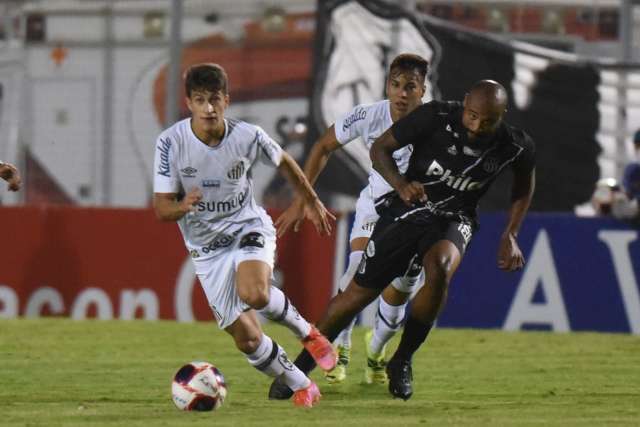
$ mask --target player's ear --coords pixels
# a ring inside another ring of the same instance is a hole
[[[225,103],[225,108],[227,108],[229,106],[230,102],[230,96],[227,92],[224,97]]]
[[[467,108],[467,102],[469,95],[470,94],[466,93],[463,100],[463,107]]]
[[[189,110],[189,111],[193,112],[191,100],[189,97],[185,97],[185,102]]]

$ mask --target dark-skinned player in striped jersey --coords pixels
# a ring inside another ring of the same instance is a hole
[[[433,101],[419,107],[396,123],[376,140],[371,149],[373,166],[395,190],[379,198],[375,203],[380,215],[357,272],[347,289],[333,298],[323,319],[317,323],[318,329],[330,339],[334,338],[351,319],[377,297],[389,281],[399,273],[416,254],[421,259],[426,275],[425,285],[415,295],[398,348],[386,366],[390,393],[395,397],[407,400],[413,395],[411,362],[414,354],[425,340],[446,300],[448,286],[477,227],[477,204],[500,173],[510,167],[513,172],[511,203],[508,220],[500,239],[497,260],[498,268],[508,271],[520,270],[524,265],[524,258],[517,242],[517,236],[531,201],[535,182],[535,148],[532,139],[523,131],[509,125],[503,121],[508,99],[506,90],[499,82],[482,79],[473,85],[462,102]],[[407,172],[401,176],[392,156],[393,152],[409,144],[414,147]],[[287,398],[291,392],[276,379],[270,388],[270,398]],[[305,373],[314,368],[313,359],[303,351],[294,362]]]

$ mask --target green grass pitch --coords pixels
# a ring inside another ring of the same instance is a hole
[[[311,410],[296,408],[288,401],[269,401],[266,397],[270,380],[252,368],[234,347],[230,338],[211,323],[182,324],[173,322],[113,321],[73,321],[60,319],[0,320],[0,426],[179,426],[268,425],[395,426],[418,425],[579,425],[583,426],[640,425],[640,338],[628,335],[579,333],[559,334],[536,332],[509,333],[500,331],[436,329],[416,355],[414,362],[414,396],[407,402],[392,399],[385,386],[367,386],[360,384],[363,363],[363,329],[355,329],[354,352],[347,382],[341,385],[327,386],[317,371],[313,375],[324,395],[320,404]],[[192,360],[209,360],[221,369],[229,385],[228,399],[219,411],[206,413],[179,412],[170,401],[170,384],[172,376],[181,365]],[[289,331],[277,325],[266,325],[265,330],[294,357],[301,347]],[[397,344],[397,336],[390,344],[392,350]]]

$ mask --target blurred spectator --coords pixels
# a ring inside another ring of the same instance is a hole
[[[622,192],[621,188],[616,179],[612,178],[603,178],[597,182],[590,201],[590,205],[592,209],[591,215],[588,215],[585,211],[585,216],[606,216],[611,215],[614,202]]]
[[[0,161],[0,178],[4,179],[8,184],[8,189],[11,191],[18,191],[21,187],[21,178],[18,169],[14,165]]]
[[[635,150],[635,156],[636,156],[635,160],[636,162],[640,162],[640,129],[635,132],[633,139],[633,143]]]
[[[626,165],[623,175],[622,184],[623,190],[622,194],[615,197],[612,207],[612,213],[614,217],[625,220],[640,221],[640,162],[633,162]]]

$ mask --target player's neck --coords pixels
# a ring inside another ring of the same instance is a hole
[[[393,124],[403,118],[406,114],[406,113],[398,111],[392,108],[391,107],[390,113]]]
[[[217,146],[221,142],[224,137],[225,133],[225,123],[223,120],[220,125],[212,129],[208,130],[198,126],[197,122],[192,119],[191,123],[191,127],[193,132],[198,139],[206,145],[212,147]]]

